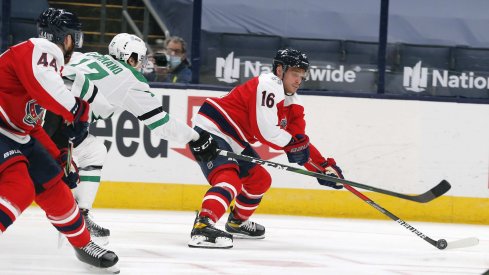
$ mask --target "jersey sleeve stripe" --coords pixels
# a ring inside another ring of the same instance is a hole
[[[4,126],[7,126],[8,128],[12,128],[12,129],[21,133],[25,134],[25,131],[18,127],[13,123],[12,122],[7,114],[4,109],[0,106],[0,112],[6,123]],[[3,122],[2,120],[1,122]]]
[[[199,110],[199,114],[214,122],[218,126],[221,131],[234,140],[244,148],[248,143],[243,139],[241,137],[236,130],[231,124],[219,111],[214,108],[214,106],[209,104],[210,103],[205,102]]]
[[[98,90],[97,86],[94,86],[94,88],[91,96],[87,101],[88,103],[92,103],[97,95],[98,94]]]
[[[217,110],[221,115],[224,120],[228,122],[237,133],[240,139],[244,140],[244,141],[248,142],[245,135],[244,134],[234,121],[232,119],[229,115],[227,115],[226,111],[219,106],[216,102],[211,99],[207,99],[206,103],[208,103],[213,106],[213,108]]]
[[[161,106],[157,108],[143,114],[137,117],[140,121],[145,120],[150,118],[158,114],[163,112],[163,108]]]
[[[165,124],[170,120],[170,116],[167,114],[161,119],[156,121],[156,122],[149,124],[147,124],[147,127],[152,130],[160,126]]]

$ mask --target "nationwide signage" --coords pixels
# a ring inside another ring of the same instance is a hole
[[[257,76],[263,73],[271,72],[272,67],[271,64],[266,64],[259,61],[243,60],[234,57],[234,52],[230,52],[226,57],[216,57],[216,65],[215,76],[218,81],[231,84],[239,81],[241,77],[247,79]],[[309,70],[308,81],[323,82],[350,83],[355,83],[357,76],[356,77],[357,71],[346,69],[344,65],[339,65],[336,69],[332,65],[320,66],[316,66],[312,65]],[[240,71],[242,67],[244,71]],[[358,66],[357,69],[361,69]]]
[[[403,86],[406,90],[414,92],[422,92],[431,87],[443,87],[450,88],[473,89],[485,90],[489,89],[489,78],[486,76],[479,76],[472,72],[458,72],[455,74],[447,70],[439,70],[422,66],[422,61],[418,61],[413,67],[403,67]]]

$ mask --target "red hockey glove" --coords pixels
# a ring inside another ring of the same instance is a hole
[[[297,163],[300,165],[304,165],[308,161],[310,156],[309,145],[309,137],[306,135],[297,135],[291,139],[288,145],[283,148],[286,153],[288,158],[289,163]]]
[[[327,160],[321,164],[319,168],[317,165],[311,164],[315,167],[320,170],[318,172],[322,173],[328,176],[344,179],[344,177],[342,173],[342,171],[336,164],[335,160],[332,158],[327,158]],[[336,189],[342,189],[343,185],[335,182],[322,179],[317,178],[319,179],[317,179],[320,185],[327,186]]]
[[[78,184],[80,180],[78,172],[78,168],[75,163],[71,158],[70,154],[67,148],[62,148],[64,149],[60,149],[60,154],[57,159],[58,163],[60,164],[62,169],[64,172],[63,178],[62,179],[67,186],[71,189],[75,188]],[[71,160],[71,164],[68,166],[67,162]]]
[[[74,120],[72,124],[67,125],[63,123],[60,129],[64,136],[65,136],[71,141],[72,141],[75,147],[77,146],[87,137],[89,124],[88,122],[89,116],[89,103],[77,97],[76,98],[76,103],[72,110],[74,116]]]

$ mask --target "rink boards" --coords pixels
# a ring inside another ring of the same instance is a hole
[[[489,105],[471,104],[316,96],[301,96],[306,110],[307,132],[313,144],[327,157],[334,157],[348,179],[382,188],[410,194],[424,193],[444,178],[452,184],[452,189],[444,196],[427,204],[419,204],[368,192],[364,192],[381,205],[404,219],[446,222],[489,223],[489,190]],[[155,137],[135,118],[126,112],[114,115],[110,120],[98,123],[91,130],[109,146],[109,156],[103,171],[101,188],[95,203],[95,207],[151,209],[190,210],[199,208],[203,196],[208,186],[197,164],[193,161],[184,145],[162,141]],[[267,168],[273,179],[272,188],[264,198],[257,213],[363,218],[384,218],[384,216],[347,191],[338,191],[322,187],[313,178]],[[155,89],[151,90],[171,115],[191,125],[191,118],[206,97],[223,96],[223,92],[199,90],[185,90]],[[258,145],[256,149],[264,159],[286,164],[288,160],[283,153]]]

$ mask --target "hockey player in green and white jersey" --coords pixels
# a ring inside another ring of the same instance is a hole
[[[217,156],[215,143],[208,133],[198,133],[186,124],[172,117],[164,111],[159,100],[152,95],[146,80],[139,70],[145,65],[147,49],[144,42],[136,36],[124,32],[115,36],[109,44],[109,55],[103,55],[97,52],[81,53],[74,53],[69,64],[63,69],[63,76],[67,85],[75,95],[89,102],[92,114],[92,119],[105,119],[111,116],[116,109],[121,108],[131,113],[146,125],[154,134],[163,139],[177,142],[181,144],[189,143],[190,149],[198,154],[197,159],[210,160]],[[94,223],[88,215],[94,201],[100,182],[101,170],[108,151],[102,142],[89,133],[86,138],[81,141],[73,141],[73,155],[79,169],[80,181],[78,185],[74,190],[74,195],[85,218],[87,226],[92,236],[106,238],[110,235],[110,231]],[[45,127],[59,147],[65,147],[67,140],[59,135],[56,126],[59,122],[47,115]]]

